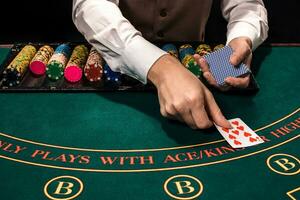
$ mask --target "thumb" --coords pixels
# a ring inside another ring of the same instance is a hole
[[[246,57],[245,53],[238,51],[234,51],[230,58],[230,63],[235,66],[239,65],[245,58]]]
[[[250,48],[246,46],[235,46],[237,47],[232,47],[233,49],[233,53],[230,58],[230,63],[235,66],[240,64],[241,63],[247,58],[252,54],[252,52]]]

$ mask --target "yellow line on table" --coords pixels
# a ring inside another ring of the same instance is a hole
[[[69,147],[54,145],[44,143],[36,142],[29,140],[23,139],[9,135],[2,133],[0,133],[2,136],[16,140],[23,142],[41,146],[42,146],[61,149],[68,150],[84,151],[89,152],[105,152],[114,153],[139,152],[148,152],[163,151],[176,150],[180,149],[193,148],[208,145],[224,142],[225,140],[223,139],[210,142],[192,145],[175,147],[164,148],[150,149],[120,150],[113,150],[105,149],[107,150],[97,149],[79,148],[73,147]],[[261,131],[281,122],[282,121],[294,115],[300,111],[300,107],[293,112],[276,121],[269,124],[261,128],[259,128],[253,131],[257,132]]]
[[[299,132],[298,135],[283,142],[267,148],[254,152],[240,156],[222,160],[211,162],[199,164],[184,166],[167,168],[147,169],[126,170],[109,170],[93,169],[73,168],[57,166],[43,164],[35,163],[27,161],[11,158],[1,155],[0,154],[0,158],[13,161],[16,162],[35,166],[49,168],[65,170],[74,171],[92,172],[111,173],[128,173],[147,172],[168,171],[172,170],[185,169],[212,165],[227,162],[244,158],[264,152],[278,147],[288,143],[300,137]]]

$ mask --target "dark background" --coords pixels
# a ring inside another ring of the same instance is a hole
[[[84,38],[77,31],[73,24],[71,16],[72,10],[72,0],[59,0],[37,1],[32,0],[22,1],[3,0],[0,9],[0,18],[1,22],[0,31],[0,43],[37,42],[47,42],[84,41]],[[275,0],[264,0],[268,12],[270,32],[266,43],[300,43],[300,10],[300,0],[289,0],[285,1]],[[221,15],[219,3],[220,0],[215,0],[212,13],[207,26],[206,41],[214,43],[225,41],[226,23]]]

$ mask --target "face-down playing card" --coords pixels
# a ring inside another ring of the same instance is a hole
[[[217,125],[215,125],[218,130],[228,143],[234,148],[240,148],[252,146],[264,143],[264,141],[250,128],[239,118],[235,118],[237,119],[233,119],[229,120],[229,121],[233,128],[231,129],[223,128]]]
[[[218,85],[222,86],[226,85],[225,80],[228,77],[242,77],[247,75],[251,73],[250,69],[243,63],[242,63],[237,66],[232,65],[230,62],[230,57],[233,53],[233,51],[231,47],[230,46],[226,46],[212,53],[206,55],[204,58],[208,64],[210,70]]]

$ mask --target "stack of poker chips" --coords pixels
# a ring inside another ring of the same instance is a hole
[[[93,47],[90,52],[88,57],[87,62],[84,68],[84,74],[87,80],[91,82],[98,82],[102,80],[103,74],[104,73],[103,70],[104,61],[102,57],[98,51]]]
[[[217,45],[213,48],[213,51],[216,51],[225,47],[225,45],[221,44]]]
[[[54,52],[54,49],[51,47],[47,45],[43,45],[38,51],[32,60],[29,67],[31,72],[36,75],[44,75],[46,72],[46,68],[47,64],[49,61]]]
[[[204,56],[212,52],[212,50],[210,46],[211,45],[205,44],[201,44],[197,47],[196,52],[196,53],[200,55],[200,56]]]
[[[193,56],[195,53],[195,52],[192,46],[188,44],[184,45],[182,45],[179,49],[179,54],[180,60],[185,67],[197,77],[200,78],[202,75],[202,71],[200,67],[197,63]]]
[[[177,48],[174,44],[167,44],[163,46],[162,49],[163,50],[173,56],[177,58],[178,58],[179,54]]]
[[[188,56],[193,56],[195,53],[195,51],[191,45],[187,44],[180,46],[179,51],[179,57],[181,62],[185,61],[184,60],[184,58],[186,58]]]
[[[64,75],[66,80],[72,83],[74,83],[79,81],[82,79],[83,69],[87,60],[89,52],[87,47],[84,45],[79,45],[75,47],[73,51],[69,61],[64,71]]]
[[[71,53],[71,49],[69,45],[65,44],[62,44],[57,47],[53,55],[50,59],[47,66],[46,71],[48,78],[55,81],[60,79],[64,74],[64,70],[69,58]]]
[[[30,45],[26,45],[18,54],[3,72],[3,85],[12,87],[13,86],[19,85],[22,78],[28,69],[29,64],[36,52],[36,48],[34,46]]]
[[[108,64],[105,64],[104,67],[104,72],[106,80],[107,81],[111,83],[115,83],[116,84],[120,83],[121,79],[121,73],[112,71]]]

